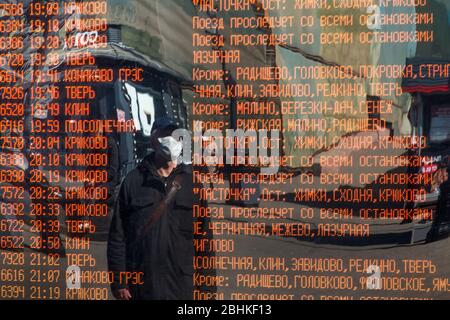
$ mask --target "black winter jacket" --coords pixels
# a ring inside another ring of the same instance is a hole
[[[151,165],[152,155],[146,157],[139,166],[128,174],[121,186],[109,234],[107,254],[109,271],[113,272],[114,278],[112,289],[128,287],[133,299],[155,299],[159,300],[174,299],[192,299],[194,286],[192,282],[194,249],[193,242],[193,220],[192,216],[193,196],[192,170],[189,166],[181,165],[166,179],[158,177],[154,172]],[[174,199],[167,209],[144,235],[142,228],[146,223],[168,191],[176,176],[181,186]],[[132,276],[127,278],[125,272],[133,272]]]

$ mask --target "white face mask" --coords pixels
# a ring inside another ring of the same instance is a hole
[[[175,139],[171,136],[167,136],[169,137],[158,138],[160,145],[159,152],[164,155],[163,156],[169,160],[174,161],[178,160],[180,158],[182,151],[182,142],[180,142]]]

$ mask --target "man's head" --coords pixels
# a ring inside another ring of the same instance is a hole
[[[154,156],[154,164],[158,174],[164,177],[168,177],[173,171],[177,167],[182,150],[182,144],[174,139],[171,135],[174,130],[178,129],[178,126],[172,118],[167,117],[163,117],[155,120],[150,138],[150,146],[155,151]]]
[[[156,119],[153,124],[151,131],[150,142],[150,146],[152,149],[156,149],[158,147],[159,143],[158,139],[172,135],[173,131],[179,128],[175,120],[169,117],[165,116],[166,117],[161,117]]]
[[[181,142],[176,141],[173,137],[169,136],[170,137],[159,138],[159,146],[155,149],[154,162],[155,167],[159,175],[163,177],[168,177],[177,166],[181,154],[182,148]]]

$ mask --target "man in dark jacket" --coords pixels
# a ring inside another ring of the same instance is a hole
[[[193,196],[192,173],[189,166],[179,164],[179,152],[173,148],[174,141],[169,141],[172,137],[158,138],[160,143],[155,143],[154,149],[147,155],[139,166],[128,174],[121,186],[110,231],[107,254],[109,270],[114,273],[113,294],[118,299],[155,299],[159,300],[174,299],[193,299],[193,266],[192,259],[194,255],[192,208]]]

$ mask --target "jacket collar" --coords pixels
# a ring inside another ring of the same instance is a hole
[[[154,167],[153,163],[154,151],[153,151],[145,157],[139,165],[139,170],[143,173],[145,182],[147,183],[151,181],[156,181],[154,180],[160,181],[164,185],[167,179],[167,178],[160,177],[157,173]]]

